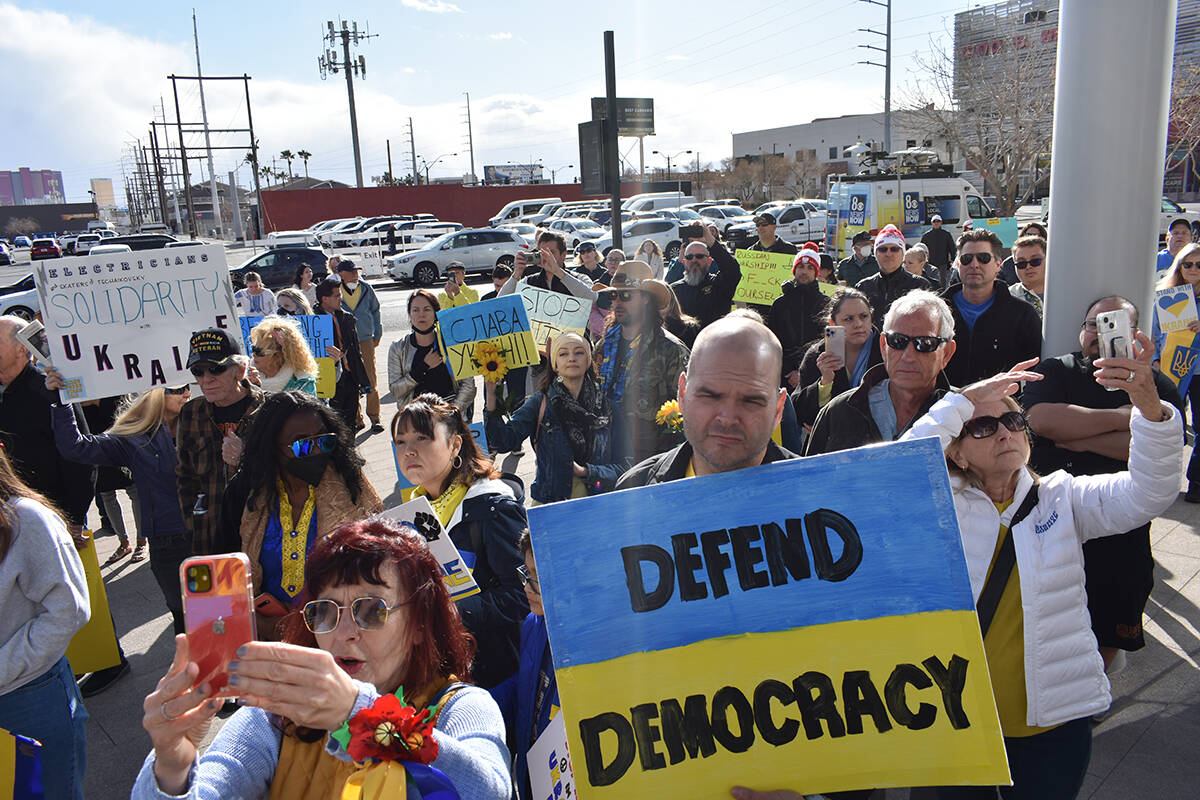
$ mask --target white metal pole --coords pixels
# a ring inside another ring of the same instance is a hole
[[[212,152],[210,134],[208,124],[202,71],[200,61],[200,54],[198,42],[198,31],[195,12],[193,9],[193,21],[195,48],[197,64],[197,75],[207,156],[208,168],[210,179],[210,190],[214,224],[218,235],[223,238],[223,229],[216,176]]]
[[[1050,234],[1045,305],[1043,355],[1053,356],[1077,350],[1079,327],[1089,301],[1110,294],[1125,296],[1139,306],[1142,329],[1150,330],[1152,283],[1159,224],[1177,8],[1177,0],[1142,0],[1133,14],[1127,0],[1062,0],[1060,10],[1050,196]],[[1100,96],[1120,99],[1118,104],[1096,101]]]

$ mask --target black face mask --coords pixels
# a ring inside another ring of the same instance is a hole
[[[413,331],[421,335],[427,335],[431,333],[435,330],[436,325],[432,325],[426,329],[422,329],[417,327],[413,324]]]
[[[287,472],[312,486],[318,485],[331,459],[331,454],[320,453],[302,458],[290,458],[286,461],[285,468]]]

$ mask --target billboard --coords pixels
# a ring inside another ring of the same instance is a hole
[[[603,196],[609,193],[604,164],[604,120],[594,120],[590,122],[579,123],[579,155],[580,177],[583,197]]]
[[[654,135],[654,102],[652,98],[618,98],[616,99],[617,109],[618,136],[636,137],[650,135]],[[591,101],[593,121],[607,118],[607,99],[603,97],[592,97]]]
[[[486,183],[514,184],[521,183],[530,183],[543,180],[542,172],[543,168],[541,164],[512,164],[484,165],[484,179]]]

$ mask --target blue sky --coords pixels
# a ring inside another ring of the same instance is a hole
[[[664,163],[650,152],[698,151],[704,163],[731,156],[731,133],[882,109],[883,70],[855,62],[883,55],[855,47],[882,41],[858,28],[883,29],[884,9],[856,0],[756,0],[680,3],[663,1],[580,3],[396,0],[342,4],[339,11],[377,35],[356,50],[367,58],[367,78],[355,84],[365,178],[386,171],[386,139],[391,140],[394,173],[408,174],[407,119],[412,116],[418,160],[455,152],[432,167],[433,178],[469,172],[463,92],[470,91],[477,165],[542,161],[548,169],[578,163],[576,124],[591,117],[587,99],[604,91],[602,30],[615,30],[618,95],[654,97],[657,135],[645,142],[647,169]],[[10,99],[0,169],[61,169],[69,200],[86,200],[89,177],[112,177],[119,194],[130,141],[148,139],[147,126],[162,96],[174,121],[169,73],[195,74],[190,5],[158,2],[60,2],[0,4],[1,95]],[[322,2],[197,2],[202,62],[206,74],[250,74],[255,129],[266,157],[285,149],[311,151],[309,174],[354,183],[345,81],[341,74],[320,80],[317,64],[330,5]],[[958,0],[894,1],[894,99],[912,75],[914,54],[928,52],[931,39],[947,41],[954,13],[974,4]],[[239,84],[205,87],[211,127],[243,127],[245,111]],[[180,85],[183,117],[199,120],[199,99],[194,85]],[[215,159],[219,177],[236,167],[241,154],[230,150]],[[621,149],[636,167],[636,139],[621,139]],[[225,134],[212,143],[241,146],[247,139]],[[557,178],[574,178],[578,170],[564,167]],[[188,148],[203,146],[199,135],[188,138]],[[249,169],[242,166],[237,179],[249,182]]]

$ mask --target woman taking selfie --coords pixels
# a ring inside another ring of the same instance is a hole
[[[1075,798],[1083,782],[1091,754],[1091,716],[1108,708],[1112,698],[1086,604],[1082,544],[1086,540],[1130,531],[1164,512],[1176,499],[1181,476],[1182,428],[1179,412],[1160,400],[1151,373],[1150,338],[1138,332],[1137,359],[1109,358],[1096,360],[1095,380],[1104,387],[1125,390],[1132,404],[1128,472],[1074,478],[1062,470],[1040,478],[1027,467],[1030,446],[1025,416],[1011,396],[1021,381],[1041,379],[1041,374],[1026,372],[1038,359],[1018,363],[1013,370],[945,395],[902,438],[939,437],[945,450],[961,537],[984,636],[985,651],[1014,786],[999,789],[1003,797],[1035,800]],[[946,788],[938,791],[943,800],[996,796],[991,788]]]
[[[419,289],[410,294],[407,305],[412,332],[391,343],[388,352],[388,382],[397,407],[401,410],[413,398],[430,392],[454,404],[469,418],[472,412],[476,390],[474,379],[456,380],[451,373],[440,352],[437,343],[437,316],[440,306],[435,296],[427,290]]]
[[[64,521],[48,500],[25,485],[13,470],[4,449],[0,447],[0,643],[0,727],[43,743],[40,755],[46,797],[82,800],[86,753],[86,712],[65,652],[75,633],[87,623],[90,613],[89,596],[83,567]]]
[[[507,423],[496,412],[495,395],[488,397],[487,438],[489,445],[499,452],[517,451],[526,438],[533,439],[537,471],[530,493],[535,503],[549,503],[610,490],[624,470],[620,465],[610,463],[609,433],[611,419],[607,401],[599,387],[591,347],[585,339],[576,333],[568,332],[559,335],[550,345],[550,368],[545,371],[539,391],[528,398]]]
[[[826,352],[824,335],[811,344],[805,353],[799,368],[799,388],[793,393],[792,398],[800,423],[811,427],[821,409],[832,398],[861,384],[863,376],[869,368],[883,362],[878,337],[872,326],[872,308],[866,295],[854,288],[840,288],[828,302],[823,315],[831,326],[840,326],[844,329],[845,357]]]
[[[388,519],[374,518],[344,525],[316,544],[307,566],[309,602],[290,619],[284,643],[250,642],[229,665],[230,681],[245,705],[230,717],[202,756],[198,750],[223,700],[211,697],[208,685],[192,687],[199,668],[189,657],[187,636],[177,636],[174,662],[144,703],[144,724],[154,747],[142,766],[132,793],[134,800],[154,800],[165,797],[326,800],[363,781],[360,771],[369,757],[385,759],[371,771],[387,770],[381,796],[402,797],[407,775],[391,767],[403,766],[419,792],[427,797],[449,785],[463,798],[508,800],[511,788],[503,719],[488,692],[462,682],[470,679],[472,644],[441,578],[441,568],[420,536]],[[402,696],[405,705],[434,708],[432,731],[422,729],[420,748],[404,754],[398,738],[381,740],[376,732],[386,710]],[[388,764],[402,754],[411,758]]]
[[[424,394],[411,401],[392,421],[392,433],[400,468],[405,478],[417,487],[413,496],[426,496],[481,589],[480,593],[461,599],[457,605],[468,631],[475,637],[477,653],[472,672],[477,684],[488,689],[512,675],[517,670],[520,627],[529,610],[517,569],[523,562],[518,546],[521,531],[528,527],[525,509],[516,493],[477,445],[457,407],[434,395]]]

